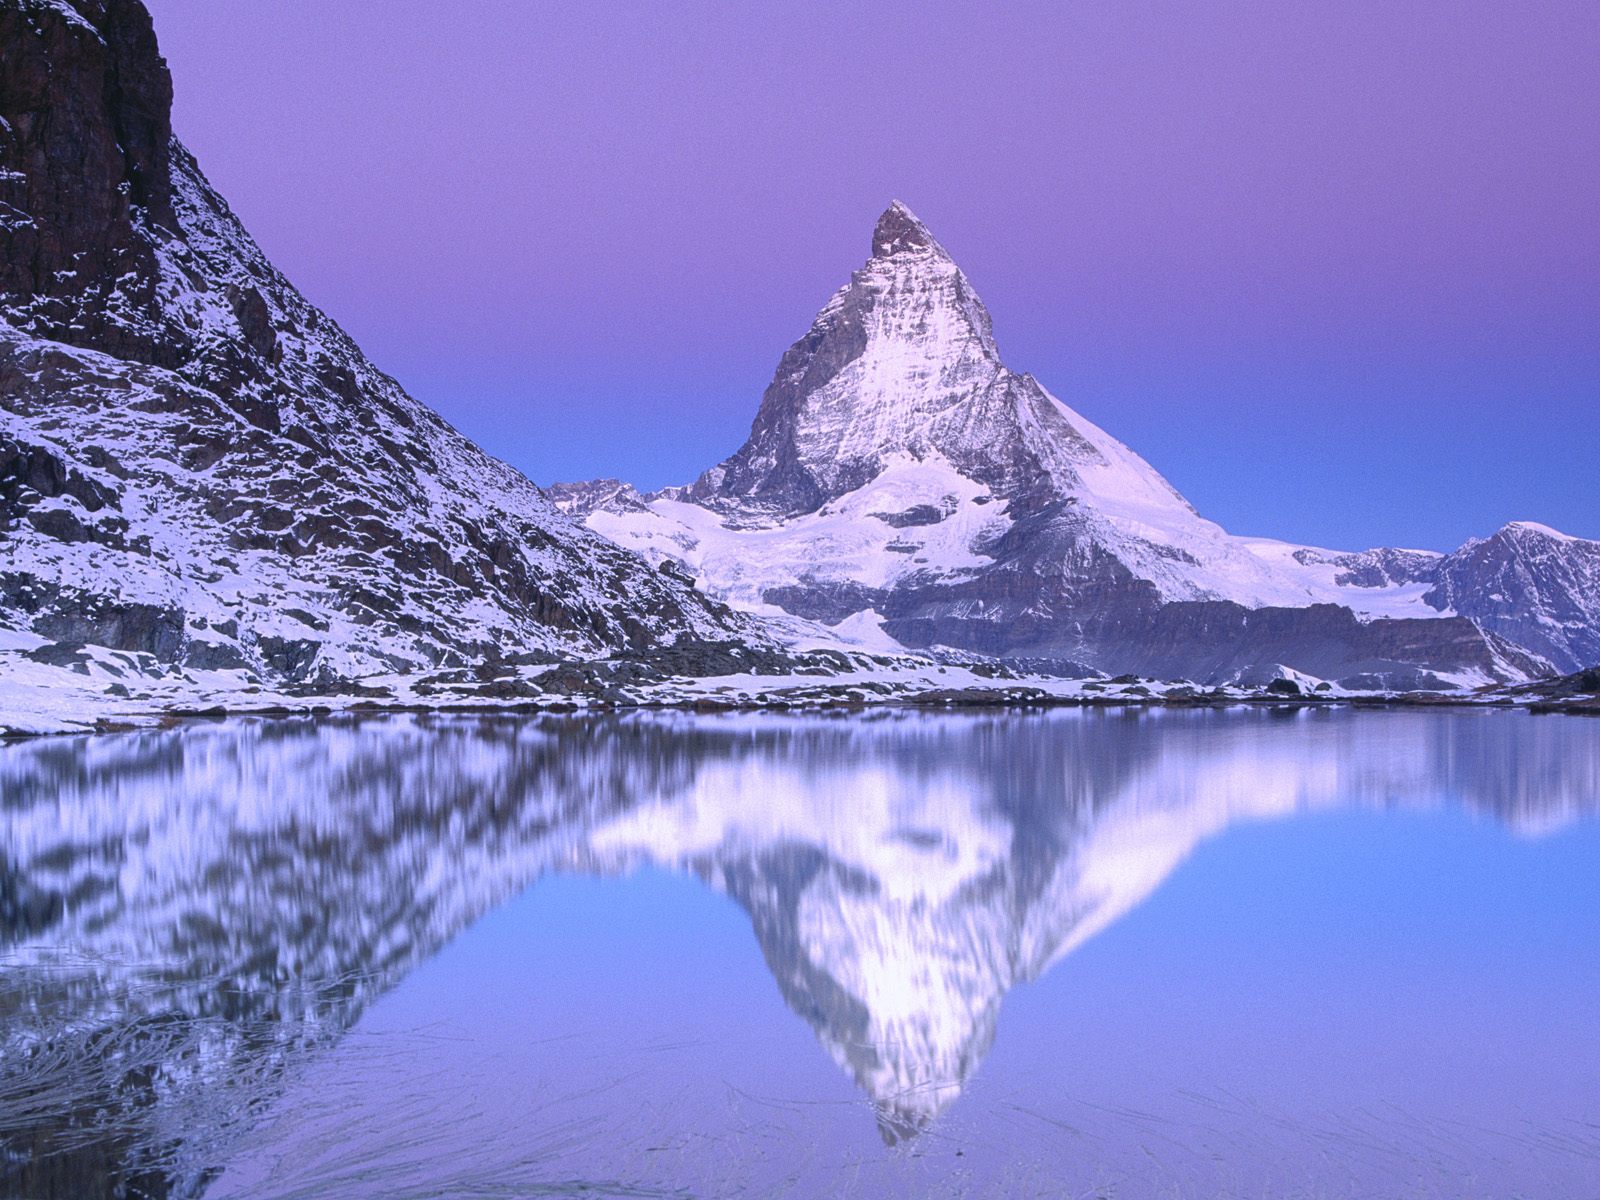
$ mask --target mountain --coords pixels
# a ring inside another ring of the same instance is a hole
[[[752,649],[770,666],[792,646],[945,647],[1055,668],[1255,683],[1289,672],[1379,689],[1514,681],[1600,661],[1600,545],[1521,524],[1448,555],[1390,549],[1348,554],[1232,536],[1199,515],[1147,462],[1002,361],[988,315],[965,274],[908,208],[891,204],[874,229],[870,258],[782,358],[744,447],[689,485],[646,496],[617,480],[539,489],[413,400],[272,266],[170,130],[172,83],[140,0],[0,0],[0,591],[0,709],[18,689],[72,705],[285,691],[397,694],[394,679],[450,672],[490,680],[562,659],[669,659],[676,675],[749,670]]]
[[[328,691],[357,676],[628,652],[764,639],[757,626],[572,521],[516,470],[482,452],[373,365],[348,336],[274,269],[170,129],[172,86],[147,13],[139,0],[0,0],[0,526],[0,658],[88,669],[91,660],[127,682],[182,676],[240,688],[294,685]]]
[[[1429,578],[1432,586],[1423,601],[1440,610],[1452,610],[1475,621],[1478,625],[1545,658],[1563,672],[1574,672],[1600,663],[1600,542],[1575,538],[1532,522],[1513,522],[1487,539],[1473,540],[1440,561]]]
[[[1591,579],[1600,544],[1553,535],[1530,560],[1523,525],[1453,555],[1386,549],[1347,553],[1233,536],[1199,514],[1148,462],[1002,360],[988,313],[965,274],[920,220],[896,201],[878,218],[867,263],[824,305],[808,332],[783,355],[743,447],[692,483],[645,496],[615,480],[558,486],[554,499],[598,531],[659,561],[673,560],[715,594],[748,611],[792,614],[878,645],[933,646],[1215,682],[1291,670],[1357,686],[1402,687],[1514,680],[1596,661],[1600,618]],[[1483,604],[1476,584],[1495,571],[1505,582],[1499,609]]]

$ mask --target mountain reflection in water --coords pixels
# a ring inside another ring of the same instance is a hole
[[[1318,809],[1459,806],[1533,834],[1594,814],[1600,801],[1600,740],[1581,722],[1492,713],[1191,713],[1153,710],[1120,713],[633,716],[541,719],[452,716],[240,721],[102,738],[21,743],[0,750],[0,1179],[10,1195],[86,1195],[198,1195],[282,1089],[284,1074],[353,1024],[367,1003],[489,909],[551,872],[619,875],[645,864],[693,874],[743,907],[786,1002],[870,1098],[886,1143],[916,1138],[955,1100],[991,1045],[1002,999],[1139,904],[1202,840],[1234,823]]]

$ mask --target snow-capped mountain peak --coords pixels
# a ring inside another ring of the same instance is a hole
[[[1570,639],[1521,639],[1516,624],[1474,625],[1463,601],[1436,588],[1442,557],[1382,550],[1353,554],[1235,536],[1204,518],[1145,459],[1001,358],[988,310],[951,254],[905,204],[895,200],[874,223],[870,257],[824,305],[808,330],[781,358],[743,447],[690,485],[647,496],[609,486],[574,485],[558,490],[564,504],[598,531],[658,561],[672,559],[730,604],[825,622],[876,644],[930,645],[1209,680],[1280,666],[1361,686],[1426,686],[1517,678],[1545,670]]]
[[[1487,538],[1473,539],[1441,560],[1425,602],[1440,610],[1455,612],[1474,619],[1480,626],[1533,651],[1566,673],[1600,662],[1600,542],[1568,535],[1534,521],[1512,521]]]
[[[1076,493],[1190,512],[1184,501],[1150,466],[1046,392],[1031,376],[1008,369],[995,342],[990,315],[966,275],[927,227],[898,200],[883,212],[872,231],[872,256],[822,308],[808,333],[784,354],[743,448],[688,488],[687,499],[716,506],[755,504],[784,517],[808,513],[872,481],[893,461],[943,459],[965,477],[989,488],[997,498],[1031,510]]]

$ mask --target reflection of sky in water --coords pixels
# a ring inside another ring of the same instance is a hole
[[[317,1128],[340,1150],[415,1086],[413,1052],[438,1055],[419,1108],[429,1114],[481,1110],[473,1125],[503,1131],[489,1146],[521,1145],[516,1113],[532,1114],[535,1141],[546,1105],[581,1128],[550,1156],[557,1175],[605,1176],[753,1185],[756,1194],[921,1194],[934,1189],[1108,1185],[1107,1195],[1210,1195],[1313,1184],[1312,1195],[1393,1195],[1385,1187],[1414,1180],[1419,1194],[1578,1196],[1600,1159],[1592,1121],[1600,1088],[1600,874],[1600,828],[1589,825],[1529,843],[1492,824],[1438,813],[1422,816],[1328,815],[1235,830],[1199,851],[1154,897],[1037,981],[1009,994],[994,1046],[961,1101],[910,1153],[883,1151],[859,1094],[828,1064],[773,987],[741,913],[699,886],[649,870],[622,881],[552,878],[481,922],[379,1004],[287,1105],[337,1098],[335,1118],[266,1131],[265,1145],[280,1153]],[[261,1185],[258,1150],[218,1194],[248,1194]],[[407,1055],[367,1059],[387,1043],[407,1046]]]
[[[599,725],[544,745],[524,725],[455,723],[446,737],[381,727],[256,743],[149,743],[84,787],[81,761],[53,814],[84,846],[127,824],[111,921],[57,927],[58,941],[102,951],[203,944],[212,963],[276,955],[353,970],[391,961],[403,977],[332,1047],[296,1056],[253,1102],[266,1117],[210,1191],[216,1196],[446,1194],[466,1186],[525,1194],[530,1181],[615,1180],[709,1194],[939,1194],[1234,1195],[1305,1185],[1308,1195],[1572,1195],[1600,1162],[1593,1096],[1600,1094],[1600,824],[1579,819],[1597,810],[1600,725],[1502,714],[1060,715],[1038,718],[947,716],[849,723],[741,717]],[[5,810],[15,878],[36,884],[62,868],[38,804]],[[91,812],[110,780],[141,770],[191,814],[164,834],[130,790],[116,819]],[[258,927],[236,947],[171,935],[199,911]],[[279,872],[229,878],[219,865],[269,846]],[[328,928],[297,938],[318,902],[337,907]],[[218,789],[233,789],[222,830],[207,827]],[[413,806],[403,823],[384,825],[400,794]],[[361,894],[371,920],[345,928]]]

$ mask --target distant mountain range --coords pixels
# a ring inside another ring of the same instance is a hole
[[[412,399],[270,264],[170,130],[171,80],[140,0],[0,0],[0,709],[71,683],[137,706],[156,682],[217,696],[277,689],[322,696],[446,671],[491,681],[558,662],[624,658],[693,677],[800,662],[800,647],[1009,658],[1055,674],[1132,673],[1213,683],[1305,676],[1358,688],[1455,687],[1525,679],[1600,663],[1600,545],[1519,523],[1448,555],[1390,549],[1343,553],[1231,536],[1199,515],[1142,459],[1002,362],[982,301],[929,230],[899,203],[878,220],[870,258],[783,357],[744,447],[690,485],[644,496],[616,480],[540,489]],[[836,653],[822,669],[847,670],[865,659]]]
[[[1600,544],[1519,522],[1449,554],[1385,548],[1350,553],[1231,535],[1203,517],[1142,458],[1003,361],[984,305],[952,257],[905,205],[895,202],[878,218],[868,260],[825,305],[805,336],[784,353],[743,447],[691,484],[645,495],[614,480],[555,486],[552,496],[592,528],[658,561],[671,560],[736,607],[818,621],[869,645],[944,646],[993,655],[1214,683],[1294,672],[1371,689],[1471,685],[1581,668],[1600,660]]]

